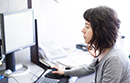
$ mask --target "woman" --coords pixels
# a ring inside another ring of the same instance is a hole
[[[62,70],[61,68],[57,67],[53,67],[51,68],[55,68],[59,71],[54,71],[51,73],[57,73],[61,75],[70,76],[78,76],[78,77],[87,75],[91,74],[95,72],[95,83],[130,83],[130,63],[128,57],[125,53],[120,47],[116,45],[116,40],[118,36],[118,32],[120,27],[120,21],[117,16],[116,12],[112,9],[108,7],[104,6],[98,6],[100,7],[92,8],[91,8],[85,11],[84,16],[85,22],[85,26],[82,30],[84,39],[85,39],[85,44],[86,42],[88,50],[94,57],[94,58],[93,62],[89,65],[82,66],[70,69],[71,70]]]

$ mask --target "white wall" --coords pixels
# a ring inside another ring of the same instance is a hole
[[[82,42],[84,42],[81,31],[84,26],[84,22],[83,15],[84,11],[91,7],[93,7],[101,5],[105,5],[109,6],[113,8],[117,11],[118,15],[122,22],[121,25],[121,30],[122,34],[126,36],[125,45],[125,46],[129,48],[127,44],[129,44],[130,40],[129,38],[130,36],[129,30],[130,32],[129,25],[130,14],[129,7],[130,9],[129,0],[122,1],[122,0],[83,0],[56,0],[60,3],[59,4],[57,3],[53,0],[32,0],[33,8],[35,12],[35,18],[39,19],[38,20],[38,31],[39,35],[40,43],[42,43],[46,41],[55,41],[55,42],[60,44],[63,46],[73,46],[77,43]],[[18,10],[27,9],[27,0],[0,0],[0,13],[5,12],[13,11]]]
[[[130,35],[129,30],[130,32],[129,25],[130,14],[129,10],[130,6],[129,4],[129,0],[122,1],[122,0],[85,0],[56,0],[60,3],[59,4],[57,3],[53,0],[33,0],[33,8],[36,12],[36,17],[38,20],[38,22],[40,41],[41,42],[52,40],[53,40],[58,43],[62,45],[63,46],[73,46],[77,43],[82,42],[84,42],[81,31],[84,26],[84,22],[83,15],[84,11],[91,7],[95,7],[101,5],[106,5],[111,7],[116,10],[117,13],[122,22],[121,23],[121,33],[126,36],[127,41],[126,41],[128,45]],[[128,46],[127,44],[126,46]]]
[[[64,46],[68,45],[72,45],[73,44],[74,46],[76,41],[81,39],[82,41],[82,36],[81,31],[82,27],[77,27],[79,26],[77,22],[78,21],[74,21],[74,19],[77,20],[73,17],[72,9],[71,5],[72,5],[71,1],[68,0],[66,2],[66,0],[62,3],[59,4],[55,2],[52,0],[39,0],[39,2],[36,1],[38,0],[33,0],[34,2],[34,6],[33,4],[34,10],[35,10],[39,12],[40,13],[36,13],[36,16],[38,20],[38,22],[40,41],[44,42],[45,41],[52,41],[54,40],[55,42],[60,44]],[[36,9],[35,8],[35,7],[39,8],[38,10]],[[40,4],[37,6],[35,5]],[[67,2],[69,1],[69,3]],[[82,19],[82,16],[81,17]],[[84,25],[84,22],[83,23]]]
[[[27,9],[27,0],[0,0],[0,13],[8,12],[20,10]],[[0,26],[0,32],[1,30],[1,25]],[[0,19],[0,24],[1,24],[1,20]],[[0,37],[1,39],[1,35],[0,33]]]
[[[27,0],[0,0],[0,13],[13,11],[20,10],[27,9]]]

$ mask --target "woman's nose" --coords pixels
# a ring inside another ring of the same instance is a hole
[[[81,31],[81,32],[85,33],[84,27]]]

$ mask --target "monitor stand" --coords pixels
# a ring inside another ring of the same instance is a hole
[[[19,75],[23,75],[27,73],[28,73],[29,69],[26,65],[20,64],[15,64],[15,52],[11,53],[6,55],[6,69],[4,73],[4,75],[8,75],[12,74],[13,73],[14,77],[15,76]],[[13,72],[14,72],[20,69],[24,69],[24,72],[19,73],[21,72],[19,72],[14,74]],[[25,70],[26,68],[26,72]]]
[[[15,53],[13,52],[14,53],[7,54],[6,57],[6,69],[10,69],[12,72],[15,71]]]

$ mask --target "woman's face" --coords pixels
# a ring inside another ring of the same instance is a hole
[[[84,39],[85,39],[85,43],[89,44],[87,43],[92,39],[93,33],[92,28],[90,22],[86,21],[85,22],[85,26],[82,30]]]

